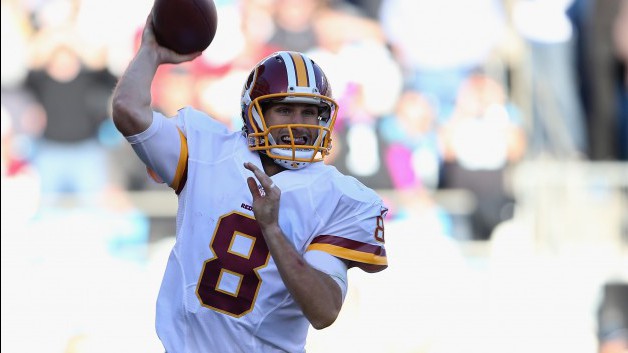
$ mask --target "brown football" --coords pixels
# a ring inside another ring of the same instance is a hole
[[[187,54],[205,50],[213,40],[217,29],[217,14],[215,5],[213,0],[155,0],[153,7],[153,27],[156,38],[159,44],[175,51],[181,54]]]

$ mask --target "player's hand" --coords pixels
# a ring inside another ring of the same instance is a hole
[[[148,16],[143,30],[141,46],[143,48],[148,48],[156,53],[160,64],[163,63],[167,63],[176,64],[192,60],[201,55],[202,51],[184,55],[159,45],[155,37],[153,29],[153,16],[152,9]]]
[[[247,183],[253,198],[253,211],[256,219],[260,225],[262,230],[267,229],[278,225],[279,201],[280,201],[281,191],[274,183],[271,178],[251,162],[245,162],[244,167],[254,173],[255,178],[251,177],[247,178]],[[257,180],[263,189],[260,189],[255,179]]]

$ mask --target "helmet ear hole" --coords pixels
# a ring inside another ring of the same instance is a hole
[[[331,107],[325,104],[319,106],[319,112],[318,114],[321,120],[325,122],[326,122],[330,119],[331,115]]]

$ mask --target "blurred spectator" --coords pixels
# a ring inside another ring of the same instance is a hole
[[[35,148],[35,142],[41,134],[46,123],[45,113],[42,107],[28,90],[22,86],[17,87],[3,88],[1,92],[2,106],[6,110],[7,114],[10,118],[11,129],[13,133],[13,142],[12,153],[20,159],[31,162],[32,160]]]
[[[336,124],[335,134],[343,144],[341,151],[335,156],[333,164],[339,170],[355,177],[365,184],[375,188],[390,188],[391,186],[385,164],[383,163],[384,157],[383,141],[379,132],[378,121],[379,117],[367,111],[363,102],[364,96],[361,86],[352,83],[339,104],[342,108],[338,118],[341,122]]]
[[[271,39],[275,31],[276,27],[272,17],[273,5],[267,1],[263,0],[245,0],[239,5],[241,20],[240,30],[242,33],[244,43],[241,51],[231,65],[246,71],[265,57],[276,51],[281,50],[280,46],[272,43]]]
[[[41,30],[33,43],[36,55],[33,59],[34,65],[29,72],[26,81],[26,86],[34,95],[45,111],[46,117],[46,124],[35,154],[35,164],[41,176],[43,199],[45,203],[56,202],[58,197],[65,193],[73,193],[84,201],[93,201],[96,195],[103,191],[109,176],[108,162],[106,150],[98,140],[98,132],[102,123],[108,119],[108,100],[117,79],[105,69],[88,67],[81,57],[81,51],[86,48],[71,29],[53,29],[47,28]]]
[[[471,216],[474,235],[477,239],[488,239],[495,226],[512,215],[513,197],[507,192],[505,173],[508,167],[522,158],[526,149],[525,135],[517,109],[508,100],[503,87],[496,81],[482,74],[475,74],[464,82],[459,92],[453,114],[443,126],[441,132],[443,155],[445,161],[442,188],[465,189],[471,191],[476,198],[477,206]]]
[[[569,12],[577,31],[577,59],[580,82],[580,96],[586,112],[588,126],[589,157],[593,160],[626,160],[628,156],[628,95],[626,91],[626,61],[628,57],[628,18],[625,10],[628,6],[626,0],[574,0]]]
[[[381,27],[378,22],[366,18],[360,17],[341,8],[328,7],[318,13],[315,23],[318,41],[316,46],[307,53],[329,73],[329,78],[336,99],[341,101],[355,93],[356,84],[360,87],[362,98],[359,104],[364,104],[363,108],[371,114],[378,115],[387,114],[393,109],[401,91],[403,83],[403,78],[400,66],[391,53],[386,44]]]
[[[196,91],[197,76],[192,71],[190,67],[182,66],[171,66],[160,72],[159,83],[153,91],[153,105],[156,110],[161,112],[167,116],[172,116],[176,115],[177,111],[183,107],[190,104],[196,104],[197,100]]]
[[[318,48],[331,53],[338,53],[344,48],[348,46],[358,46],[364,43],[376,43],[385,47],[386,43],[383,31],[380,23],[376,20],[362,16],[350,6],[345,6],[335,5],[320,8],[316,15],[314,25],[317,35],[317,44]],[[359,64],[364,65],[369,62],[368,56],[354,61],[350,64],[355,65]],[[352,69],[350,65],[345,69]]]
[[[438,140],[436,130],[436,115],[430,102],[420,92],[408,90],[402,94],[393,113],[382,118],[381,125],[381,134],[388,145],[385,158],[386,166],[391,178],[394,189],[402,191],[416,187],[426,188],[431,191],[438,188],[441,161]]]
[[[10,156],[5,156],[28,164],[32,158],[34,141],[41,133],[44,125],[45,117],[41,108],[32,95],[25,89],[23,84],[28,72],[28,38],[32,35],[34,30],[24,3],[17,1],[2,1],[1,6],[2,46],[1,75],[1,96],[3,115],[3,135],[5,130],[4,126],[9,126],[10,144]]]
[[[1,159],[2,203],[2,230],[6,229],[9,233],[2,232],[2,234],[13,234],[15,227],[23,227],[35,214],[39,203],[40,193],[40,182],[39,177],[27,159],[20,154],[19,135],[16,133],[13,118],[3,104],[1,107],[1,139],[0,143],[1,149],[0,155]]]
[[[342,142],[342,148],[335,151],[334,165],[340,170],[357,178],[371,188],[391,188],[390,180],[384,162],[384,142],[379,130],[379,118],[393,109],[402,88],[402,77],[400,68],[385,45],[381,29],[376,21],[359,16],[343,7],[325,7],[318,10],[314,27],[317,33],[318,43],[308,53],[316,62],[328,72],[334,95],[340,106],[335,129],[336,134]]]
[[[534,156],[546,154],[559,158],[583,158],[587,151],[587,143],[583,105],[578,93],[579,82],[576,70],[575,53],[575,39],[578,34],[574,30],[572,22],[566,13],[574,0],[517,0],[512,10],[515,28],[525,41],[527,49],[527,57],[524,70],[529,73],[529,83],[530,107],[522,107],[531,114],[530,141],[529,152]]]
[[[334,3],[341,3],[348,4],[355,7],[361,15],[366,16],[371,19],[376,20],[379,18],[379,10],[383,1],[384,0],[330,0]]]
[[[269,41],[271,44],[287,50],[306,52],[316,46],[318,42],[317,36],[313,26],[316,15],[321,7],[325,4],[325,0],[274,0],[273,17],[275,25],[275,31]]]
[[[387,39],[396,57],[403,67],[407,88],[416,90],[428,96],[434,103],[439,121],[448,117],[453,107],[458,86],[473,70],[484,67],[489,57],[501,39],[504,26],[504,15],[500,0],[383,0],[380,12],[380,21]]]

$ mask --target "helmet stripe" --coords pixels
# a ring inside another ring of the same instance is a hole
[[[294,64],[295,71],[296,75],[296,82],[297,86],[302,87],[309,87],[308,73],[306,69],[306,63],[303,58],[299,53],[291,52],[290,55]]]
[[[304,61],[306,65],[307,71],[307,76],[309,81],[308,83],[309,87],[316,89],[318,92],[317,87],[316,78],[314,70],[314,64],[312,60],[310,58],[304,57]]]
[[[295,80],[296,82],[295,74],[296,70],[293,61],[292,57],[287,53],[289,52],[280,52],[279,54],[283,60],[284,62],[285,67],[287,76],[287,81],[288,87],[292,87],[296,85]]]

